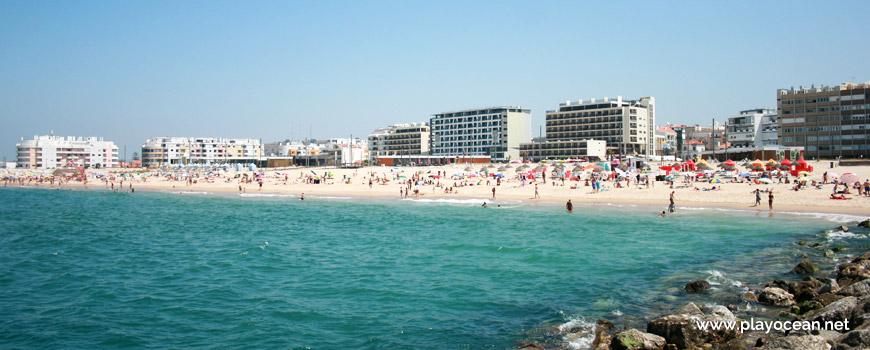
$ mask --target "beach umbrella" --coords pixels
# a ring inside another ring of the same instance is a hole
[[[493,169],[497,167],[493,164],[489,164],[486,168],[488,168]]]
[[[852,184],[859,181],[859,180],[858,176],[854,173],[849,172],[851,173],[844,173],[841,177],[840,175],[839,181],[848,184]]]
[[[470,166],[468,166],[464,168],[464,171],[469,172],[473,171],[473,168]]]
[[[786,159],[784,159],[781,163],[782,166],[790,167],[792,164],[790,160]]]
[[[829,172],[828,177],[833,178],[839,178],[839,175],[835,173],[830,173]]]
[[[766,184],[771,184],[774,182],[771,179],[767,178],[761,178],[756,181]]]
[[[601,168],[599,167],[594,169],[591,171],[599,173],[605,171]]]
[[[717,178],[714,178],[709,180],[709,183],[722,183],[722,181],[721,180]]]
[[[805,176],[809,176],[810,174],[810,172],[806,171],[801,171],[800,170],[799,175]]]
[[[586,166],[585,165],[582,169],[582,170],[599,169],[600,171],[601,167],[601,166],[595,164],[591,164]]]
[[[583,171],[583,167],[578,165],[579,166],[575,166],[573,170],[572,168],[571,171],[573,173],[578,173]]]
[[[801,182],[807,182],[809,179],[805,177],[801,177],[801,178],[796,179],[796,181]]]
[[[507,169],[511,169],[514,167],[510,164],[508,164],[503,167]]]
[[[733,167],[737,165],[736,164],[733,160],[729,159],[725,161],[724,164],[725,165]]]

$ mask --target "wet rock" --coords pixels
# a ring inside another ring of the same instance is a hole
[[[545,350],[545,348],[543,346],[536,343],[529,343],[519,347],[518,349],[531,350]]]
[[[658,350],[663,349],[665,342],[664,338],[655,334],[645,333],[635,329],[631,328],[630,329],[617,333],[613,338],[610,349],[615,350]]]
[[[811,311],[824,308],[824,304],[823,306],[819,301],[813,300],[809,300],[803,302],[796,306],[798,307],[797,314],[804,314]]]
[[[805,301],[812,300],[818,296],[817,290],[823,286],[822,282],[812,277],[808,277],[803,281],[789,283],[788,292],[794,296],[796,302],[799,303]]]
[[[864,296],[870,294],[870,279],[857,282],[851,284],[839,290],[837,293],[838,294],[846,296]]]
[[[817,242],[809,245],[811,247],[816,248],[822,246],[822,243]],[[807,257],[806,254],[803,254],[802,257],[805,258]]]
[[[870,228],[870,219],[862,221],[858,225],[858,227],[869,228]]]
[[[794,296],[785,290],[781,288],[769,287],[762,290],[758,297],[759,302],[771,305],[778,306],[789,306],[794,305]]]
[[[784,290],[788,290],[789,288],[789,282],[779,279],[775,279],[774,281],[761,284],[765,287],[770,287],[779,288]]]
[[[806,241],[801,240],[801,241],[796,242],[794,243],[798,245],[805,246],[809,244],[807,241]]]
[[[870,349],[870,330],[863,329],[861,330],[855,330],[848,333],[844,335],[839,339],[837,341],[833,349],[840,350],[865,349]]]
[[[813,274],[818,272],[820,270],[808,259],[803,259],[799,264],[792,269],[789,273],[798,274]]]
[[[749,350],[749,345],[744,338],[736,338],[729,341],[719,345],[718,350]]]
[[[863,255],[853,261],[854,262],[838,265],[837,280],[841,288],[865,279],[870,278],[870,260],[860,260],[863,256]]]
[[[774,337],[766,339],[764,346],[764,350],[789,350],[793,349],[812,350],[828,350],[832,348],[822,337],[813,335],[805,335],[801,336]]]
[[[747,292],[743,294],[743,299],[746,301],[754,302],[758,302],[758,298],[755,294],[750,292]]]
[[[834,251],[830,249],[825,251],[824,256],[828,258],[832,258],[836,257],[836,255]]]
[[[689,303],[672,314],[661,317],[648,323],[647,332],[663,337],[668,344],[673,344],[680,349],[699,347],[706,343],[717,344],[726,342],[737,337],[737,331],[724,329],[702,331],[696,327],[696,322],[735,322],[737,318],[724,306],[717,305],[709,308],[700,309],[693,303]]]
[[[684,290],[689,293],[693,293],[709,291],[710,287],[710,283],[705,280],[697,280],[688,283],[685,285]]]
[[[832,249],[835,252],[843,252],[848,250],[848,248],[842,247],[836,247]]]
[[[841,226],[839,226],[833,229],[833,232],[849,232],[849,228],[847,226],[843,225]]]
[[[608,321],[602,319],[598,319],[595,329],[594,338],[592,344],[592,349],[599,350],[609,349],[612,341],[612,335],[615,328],[614,324]]]
[[[831,293],[824,293],[819,295],[816,299],[816,301],[819,301],[822,305],[826,306],[843,298],[845,297],[843,296]]]
[[[850,320],[850,328],[857,328],[861,325],[861,328],[870,328],[870,298],[865,298],[863,299],[859,299],[857,307],[853,311]]]
[[[832,303],[824,307],[823,309],[812,312],[807,318],[812,320],[821,322],[832,321],[832,322],[843,321],[850,318],[858,305],[858,299],[854,297],[850,296]]]

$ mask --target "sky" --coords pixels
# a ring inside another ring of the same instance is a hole
[[[36,135],[101,136],[116,143],[129,159],[150,136],[177,136],[255,138],[267,142],[295,138],[364,137],[377,128],[397,123],[427,121],[432,114],[463,109],[519,105],[531,109],[534,135],[544,122],[546,112],[569,100],[622,96],[626,99],[655,96],[657,124],[709,124],[750,108],[775,107],[777,88],[870,81],[867,15],[870,5],[868,1],[640,1],[567,1],[193,1],[69,1],[0,0],[0,157],[14,161],[16,142]]]

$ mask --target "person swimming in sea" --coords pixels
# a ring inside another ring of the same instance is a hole
[[[488,206],[486,202],[485,201],[482,205],[483,208],[487,208]]]
[[[566,204],[566,208],[568,212],[573,212],[573,205],[570,199],[569,199]]]
[[[663,217],[666,217],[667,215],[665,211],[661,211],[663,212],[657,216]]]

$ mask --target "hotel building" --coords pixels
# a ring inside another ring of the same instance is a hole
[[[430,120],[432,141],[430,153],[435,156],[448,157],[474,157],[489,156],[491,161],[503,161],[515,159],[520,159],[519,145],[531,141],[531,115],[529,109],[524,109],[518,106],[514,107],[505,106],[477,109],[473,109],[435,114]]]
[[[106,141],[101,137],[65,137],[57,136],[49,135],[36,136],[32,139],[26,140],[22,138],[20,143],[16,145],[17,149],[17,168],[46,169],[73,167],[116,167],[118,163],[118,148],[112,141]]]
[[[733,116],[728,119],[727,130],[727,142],[730,143],[730,149],[741,149],[756,148],[764,146],[778,145],[777,119],[777,115],[775,110],[771,108],[763,108],[740,111],[739,115]]]
[[[601,100],[592,99],[588,101],[579,100],[575,103],[568,101],[559,105],[559,110],[547,111],[546,116],[546,141],[605,140],[609,151],[614,154],[623,155],[655,155],[655,97],[643,97],[638,100],[624,101],[620,95],[615,99],[605,98]]]
[[[376,162],[380,156],[429,155],[430,139],[430,127],[424,122],[419,123],[413,123],[397,124],[384,128],[378,129],[368,136],[369,156],[371,160]]]
[[[264,152],[258,139],[241,139],[181,137],[155,137],[146,141],[142,147],[142,162],[144,167],[177,164],[188,164],[192,163],[203,164],[238,163],[250,163],[258,161]]]
[[[837,86],[803,87],[777,90],[777,104],[779,135],[780,145],[804,147],[805,156],[811,158],[831,158],[842,157],[853,158],[870,156],[870,100],[867,95],[870,91],[870,83],[858,84],[847,83]]]

